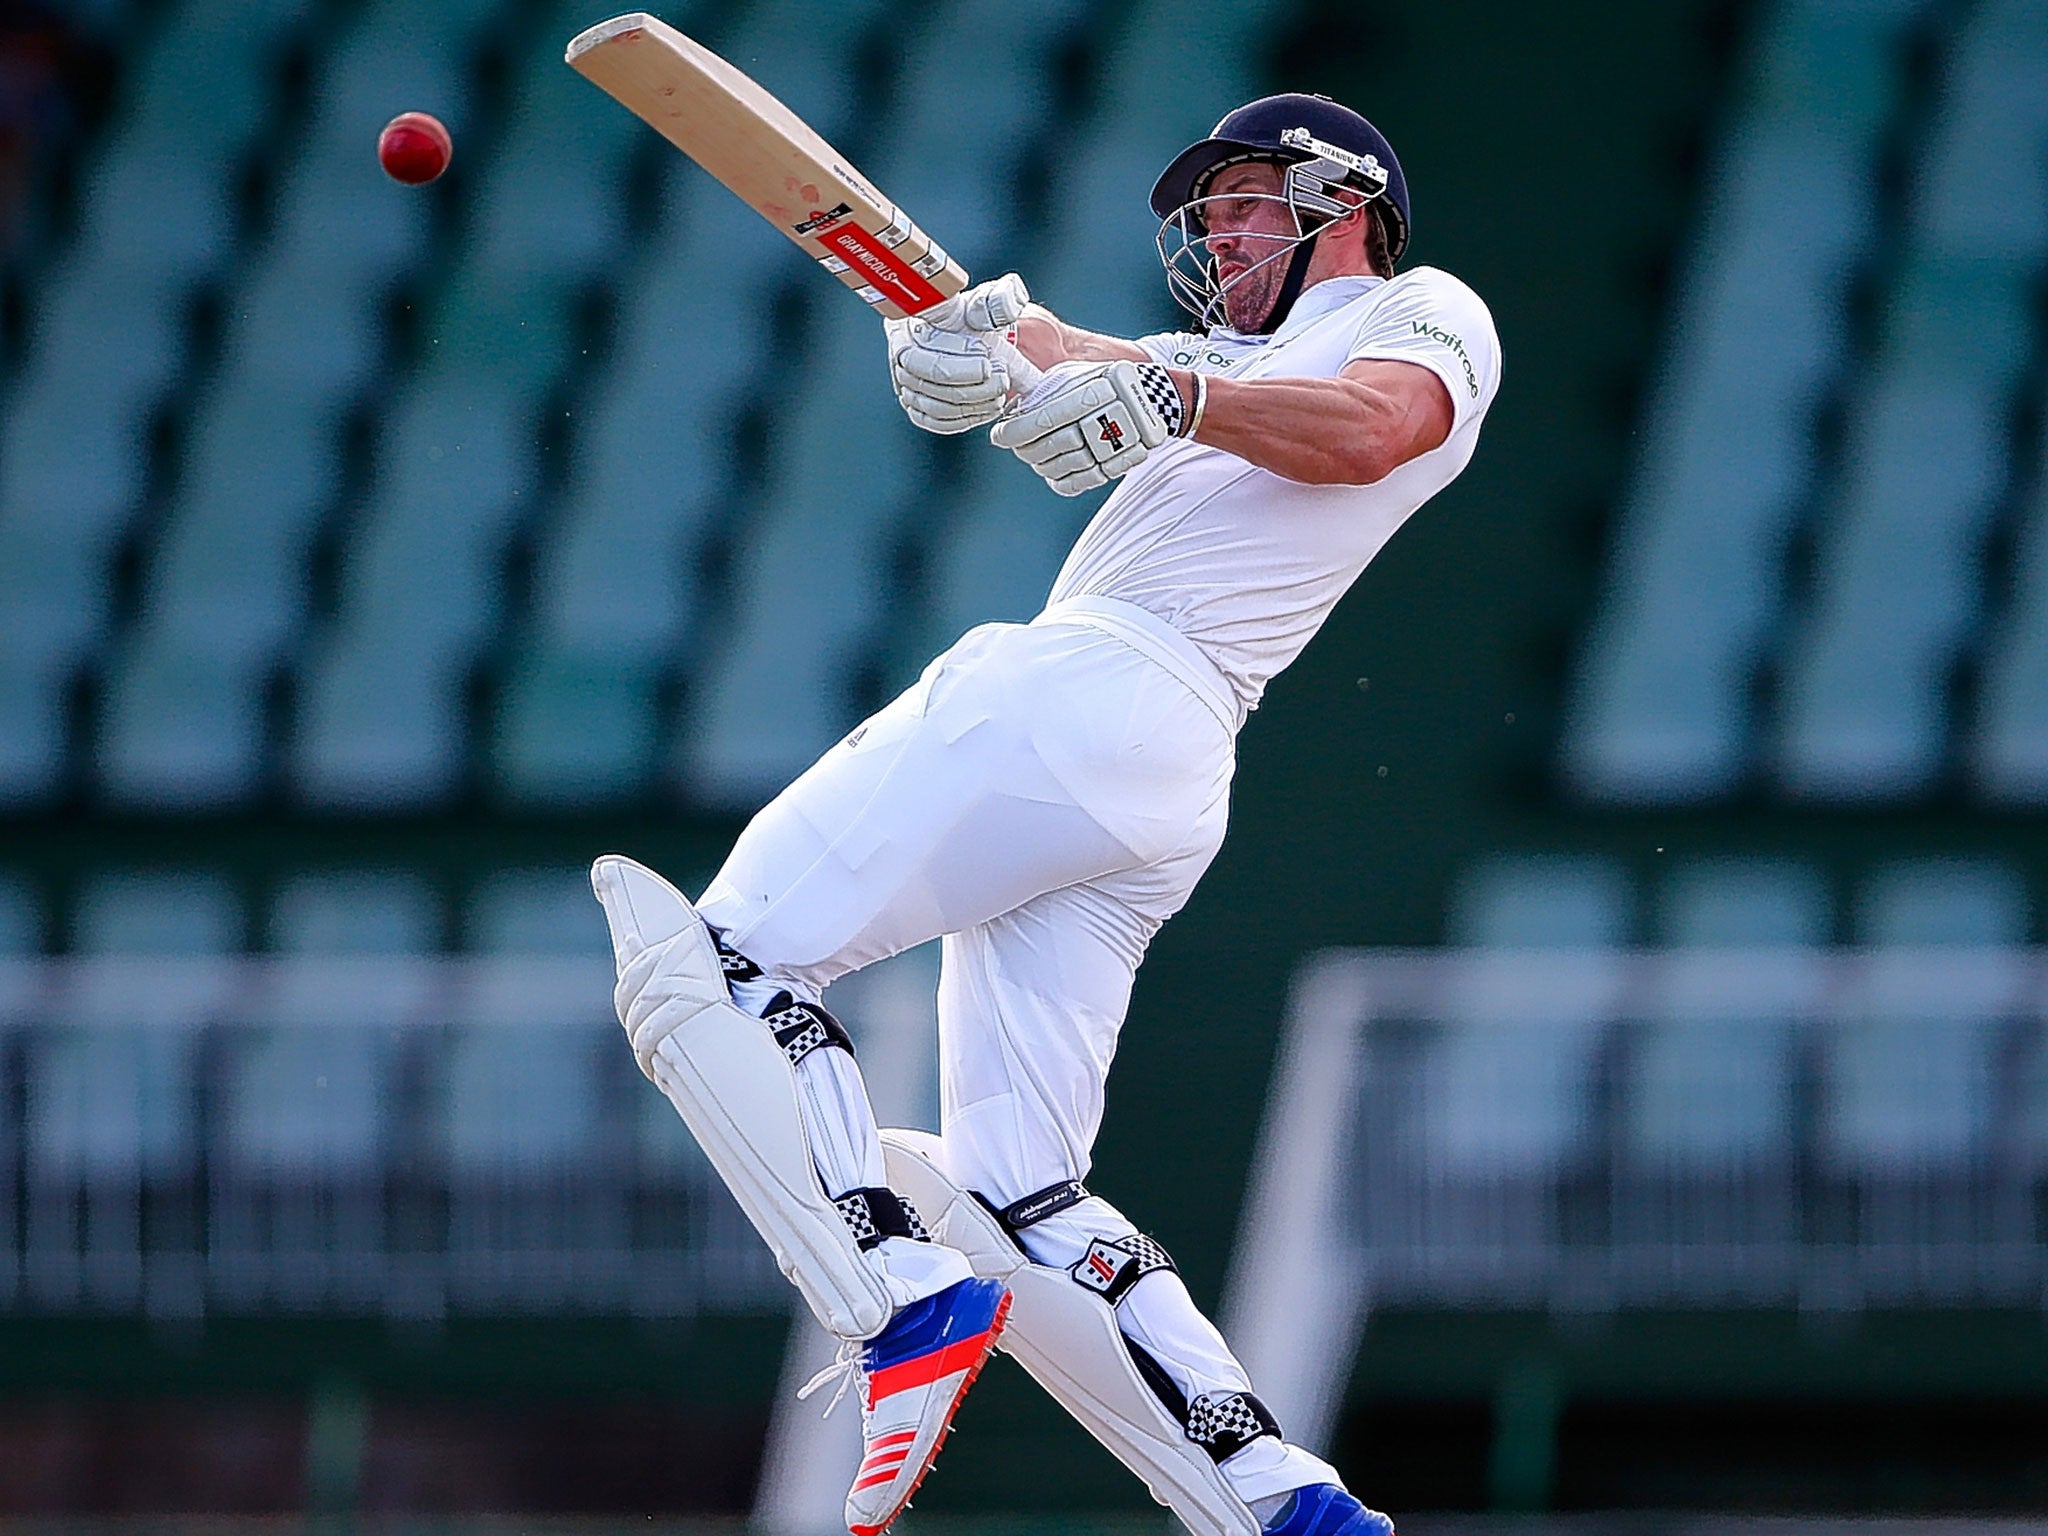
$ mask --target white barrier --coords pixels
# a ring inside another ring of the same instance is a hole
[[[1960,947],[1885,950],[1328,952],[1297,970],[1226,1294],[1225,1328],[1289,1432],[1317,1445],[1330,1433],[1370,1306],[1607,1308],[1768,1306],[1816,1309],[2039,1305],[2048,1299],[2048,963],[2041,952]]]
[[[0,1308],[33,1313],[302,1313],[431,1317],[448,1311],[657,1314],[782,1311],[787,1297],[768,1257],[661,1097],[638,1076],[610,1015],[610,967],[600,958],[108,958],[0,962]]]

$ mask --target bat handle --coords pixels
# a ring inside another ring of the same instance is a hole
[[[1043,377],[1043,372],[1025,356],[1015,342],[1012,333],[998,340],[993,347],[994,354],[1005,364],[1010,380],[1012,401],[1020,399],[1034,389]]]

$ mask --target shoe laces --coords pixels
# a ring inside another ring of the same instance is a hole
[[[863,1346],[859,1341],[841,1340],[834,1362],[813,1375],[795,1394],[799,1400],[807,1399],[836,1378],[837,1385],[821,1416],[828,1418],[854,1382],[860,1377]]]

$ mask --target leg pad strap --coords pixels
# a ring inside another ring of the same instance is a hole
[[[1277,1419],[1255,1395],[1248,1391],[1224,1395],[1210,1394],[1197,1398],[1188,1406],[1186,1435],[1219,1463],[1262,1436],[1279,1436],[1281,1432]]]
[[[853,1055],[853,1044],[850,1036],[840,1021],[822,1006],[790,999],[785,992],[778,997],[763,1020],[793,1067],[814,1049],[831,1045]]]
[[[1028,1195],[1006,1207],[999,1208],[977,1191],[973,1197],[991,1213],[1013,1237],[1019,1232],[1088,1198],[1089,1193],[1079,1180],[1066,1180]]]
[[[855,1189],[835,1198],[834,1202],[862,1252],[873,1249],[889,1236],[929,1242],[929,1235],[915,1209],[906,1201],[884,1186]]]
[[[1100,1295],[1113,1307],[1146,1275],[1160,1270],[1177,1272],[1177,1267],[1161,1244],[1144,1234],[1135,1233],[1115,1240],[1093,1239],[1084,1257],[1069,1268],[1069,1272],[1077,1284]]]

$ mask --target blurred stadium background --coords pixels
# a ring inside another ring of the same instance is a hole
[[[1405,1530],[1708,1531],[2020,1527],[2048,1513],[2048,490],[2048,9],[2037,0],[1676,0],[1426,6],[1389,0],[677,1],[664,9],[786,97],[982,275],[1014,267],[1071,319],[1125,332],[1172,324],[1142,197],[1168,154],[1260,89],[1324,89],[1387,128],[1416,187],[1416,258],[1464,275],[1496,308],[1509,378],[1472,470],[1394,543],[1248,729],[1230,843],[1143,972],[1095,1183],[1162,1238],[1237,1327],[1271,1394]],[[1085,515],[985,446],[916,436],[886,394],[874,325],[728,196],[559,64],[589,0],[7,0],[0,4],[0,1520],[23,1529],[214,1527],[229,1515],[340,1529],[741,1521],[804,1536],[830,1528],[838,1473],[780,1385],[817,1347],[747,1232],[611,1034],[602,926],[581,869],[614,846],[701,880],[749,810],[969,622],[1030,614]],[[1142,1495],[1012,1369],[987,1376],[909,1528],[1157,1529]],[[929,956],[908,956],[839,995],[890,1115],[928,1116]],[[424,194],[380,178],[375,130],[401,108],[435,110],[455,131],[454,171]]]

